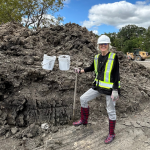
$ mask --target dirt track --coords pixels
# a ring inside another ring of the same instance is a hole
[[[150,68],[150,59],[148,59],[144,61],[136,61],[136,62],[141,64],[148,68]]]

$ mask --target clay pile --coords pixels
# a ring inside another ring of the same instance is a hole
[[[52,26],[49,28],[43,28],[36,31],[32,31],[23,27],[22,25],[18,24],[7,23],[0,26],[0,94],[0,125],[12,125],[20,127],[28,126],[36,122],[37,123],[41,124],[45,122],[49,123],[51,126],[67,124],[72,116],[73,101],[75,78],[74,68],[78,65],[78,67],[84,68],[88,66],[92,63],[94,57],[97,53],[96,46],[97,37],[94,33],[90,32],[85,28],[73,23],[69,23],[63,26]],[[149,102],[150,92],[150,70],[141,65],[131,61],[127,60],[125,55],[113,48],[112,51],[116,52],[119,58],[120,65],[121,87],[121,95],[116,107],[118,117],[124,117],[132,112],[141,110],[146,103]],[[44,54],[51,56],[70,55],[71,59],[70,71],[63,71],[59,70],[58,58],[55,62],[54,69],[51,71],[47,71],[42,68],[41,64]],[[78,119],[80,112],[80,106],[79,97],[87,90],[91,87],[94,79],[94,73],[85,73],[87,74],[78,75],[77,97],[76,114]],[[107,114],[105,108],[105,98],[103,95],[90,103],[90,119],[92,120],[97,116],[101,116]]]

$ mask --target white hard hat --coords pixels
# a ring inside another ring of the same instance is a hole
[[[106,43],[111,43],[110,40],[110,38],[109,37],[105,35],[101,35],[98,39],[97,44]]]

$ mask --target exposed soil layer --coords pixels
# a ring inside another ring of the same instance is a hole
[[[97,53],[96,44],[97,39],[96,35],[84,28],[76,24],[69,23],[64,26],[51,26],[51,28],[44,28],[34,31],[29,30],[18,24],[7,23],[0,26],[0,67],[1,65],[0,74],[0,122],[2,130],[0,131],[0,135],[4,135],[8,134],[8,138],[11,134],[15,134],[18,138],[29,137],[33,137],[41,133],[39,126],[40,125],[45,122],[49,123],[51,132],[58,131],[54,127],[67,124],[72,118],[73,101],[75,77],[74,69],[76,66],[83,68],[89,66],[92,62],[94,57]],[[119,58],[121,82],[121,94],[116,106],[117,114],[118,118],[126,117],[134,112],[141,111],[146,104],[149,103],[150,98],[150,69],[149,69],[138,63],[127,60],[125,55],[114,48],[110,51],[116,52]],[[59,70],[59,64],[58,59],[56,60],[53,71],[47,71],[42,68],[41,64],[44,54],[51,56],[68,55],[71,57],[70,71],[63,71]],[[80,114],[80,103],[79,99],[82,94],[91,87],[94,79],[94,73],[85,73],[87,74],[78,75],[76,111],[76,118],[79,118]],[[105,96],[103,95],[89,103],[90,109],[90,115],[89,120],[94,121],[98,118],[100,119],[107,114],[105,107]],[[18,128],[25,127],[30,128],[24,133],[15,130],[11,131],[13,125]],[[32,134],[28,134],[31,128],[36,130]]]

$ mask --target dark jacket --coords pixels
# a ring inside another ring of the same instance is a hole
[[[111,89],[107,89],[101,88],[96,86],[94,82],[93,84],[93,87],[91,87],[95,90],[98,90],[100,93],[108,95],[111,95],[113,89],[117,89],[119,94],[120,94],[120,88],[118,88],[118,81],[120,81],[119,66],[118,56],[116,55],[115,54],[114,62],[111,74],[111,82],[115,83],[113,84],[113,88]],[[98,61],[98,76],[103,76],[104,73],[103,73],[105,69],[106,62],[107,62],[110,51],[109,53],[108,51],[107,55],[104,56],[100,55]],[[85,73],[88,72],[94,71],[94,60],[92,64],[90,64],[92,65],[84,69]]]

